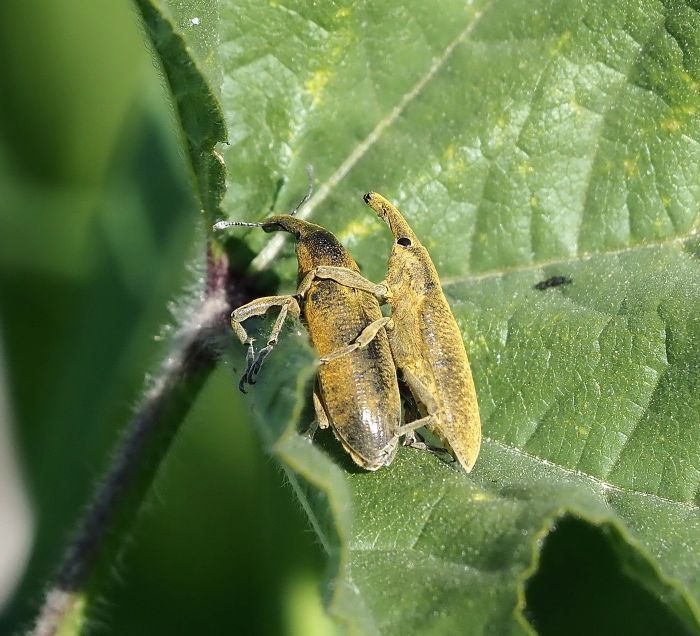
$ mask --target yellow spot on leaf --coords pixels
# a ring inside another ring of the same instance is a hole
[[[583,109],[581,105],[578,102],[575,96],[570,98],[569,105],[573,113],[578,116],[580,115]]]
[[[331,76],[331,72],[326,69],[319,69],[313,73],[313,74],[305,83],[306,90],[312,95],[314,103],[318,103],[321,99],[323,91]]]
[[[350,15],[350,11],[347,7],[343,7],[338,10],[335,14],[335,18],[340,19],[342,18],[346,18]]]
[[[698,84],[696,80],[687,72],[683,70],[679,70],[678,75],[682,81],[686,83],[690,89],[694,91],[698,89]]]
[[[553,46],[550,50],[550,54],[553,56],[558,54],[570,40],[572,35],[569,30],[563,32],[555,42]]]
[[[444,149],[442,157],[444,164],[444,170],[451,173],[459,173],[463,172],[467,169],[467,165],[462,156],[458,155],[458,149],[454,144],[450,144]]]
[[[359,221],[351,221],[344,229],[337,233],[337,237],[342,241],[366,236],[371,233],[371,225],[365,222]]]
[[[631,158],[627,158],[623,161],[623,165],[625,173],[628,177],[634,176],[637,172],[637,164],[636,159]]]
[[[676,119],[669,119],[661,122],[662,128],[671,132],[677,132],[681,127],[681,122]]]

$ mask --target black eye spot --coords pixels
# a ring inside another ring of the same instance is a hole
[[[262,225],[262,229],[267,233],[269,233],[279,231],[284,231],[284,228],[280,225],[276,223],[266,223]]]
[[[406,237],[402,237],[397,240],[397,244],[398,244],[405,247],[410,247],[412,243],[410,239]]]

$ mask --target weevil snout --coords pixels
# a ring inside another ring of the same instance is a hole
[[[381,195],[375,192],[369,192],[364,195],[363,200],[389,227],[398,245],[406,247],[411,246],[419,246],[420,242],[415,234],[396,207]]]

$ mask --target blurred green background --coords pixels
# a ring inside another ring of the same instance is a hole
[[[137,16],[129,3],[75,0],[48,3],[37,0],[5,0],[0,6],[0,52],[4,74],[0,98],[0,335],[13,435],[32,512],[34,536],[29,560],[20,583],[1,610],[0,633],[17,633],[29,626],[65,543],[143,389],[145,374],[156,365],[166,348],[157,337],[183,307],[168,308],[168,301],[195,287],[203,245],[199,219],[166,90],[144,42]],[[328,634],[318,590],[325,558],[278,467],[262,452],[229,368],[220,368],[197,401],[161,471],[121,563],[117,563],[98,618],[88,631],[98,634],[220,633],[223,629],[261,634]]]

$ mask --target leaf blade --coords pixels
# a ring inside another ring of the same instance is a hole
[[[443,627],[467,619],[474,632],[529,630],[515,610],[523,604],[523,580],[536,565],[531,554],[566,512],[607,530],[626,554],[622,562],[693,633],[699,632],[697,550],[683,551],[698,542],[697,499],[700,452],[696,375],[700,344],[697,273],[699,95],[697,13],[682,2],[586,3],[565,0],[539,2],[525,9],[512,2],[445,3],[439,17],[415,2],[409,9],[367,4],[308,6],[302,3],[221,5],[222,99],[232,144],[223,154],[230,172],[224,207],[234,217],[261,218],[272,204],[280,210],[296,200],[304,164],[315,163],[321,184],[310,212],[345,241],[371,278],[382,279],[388,242],[358,202],[361,191],[377,188],[396,202],[434,257],[470,351],[487,440],[473,475],[456,477],[434,461],[403,450],[395,465],[374,475],[348,473],[342,483],[324,480],[324,469],[293,444],[281,455],[336,501],[339,562],[331,609],[356,631],[397,633],[429,615]],[[396,536],[430,542],[422,566],[444,561],[445,546],[469,546],[475,563],[449,562],[467,572],[481,557],[511,555],[501,568],[504,584],[484,577],[479,584],[441,582],[441,614],[403,602],[430,594],[425,572],[405,581],[400,574],[419,557],[407,557],[392,543]],[[294,263],[278,243],[263,260],[291,282]],[[532,285],[552,275],[570,275],[573,284],[540,292]],[[411,504],[423,528],[391,504],[389,493]],[[262,249],[264,238],[252,231],[246,238],[254,249]],[[290,177],[276,206],[274,183]],[[514,521],[517,531],[503,530],[499,540],[488,533]],[[472,521],[468,504],[477,502],[479,520]]]

